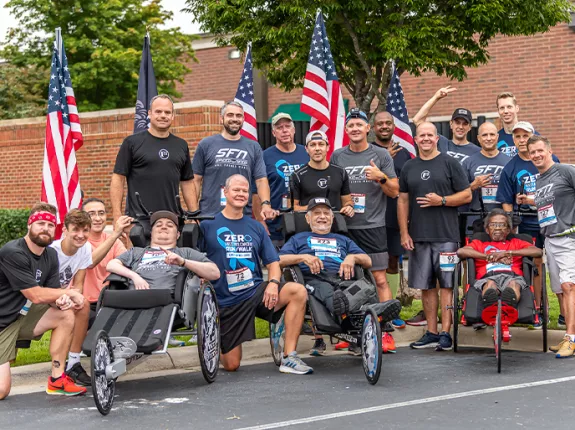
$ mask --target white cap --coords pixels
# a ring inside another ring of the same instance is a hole
[[[534,128],[531,123],[530,123],[526,121],[520,121],[516,123],[513,128],[512,131],[515,131],[516,129],[520,129],[533,133],[535,132]]]
[[[316,131],[311,131],[307,134],[306,139],[306,145],[312,140],[322,140],[326,142],[327,143],[329,143],[328,140],[327,136],[325,132],[321,130],[314,130]]]

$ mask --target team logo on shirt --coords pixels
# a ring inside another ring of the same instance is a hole
[[[35,279],[37,283],[40,283],[42,275],[42,271],[39,269],[36,270]]]
[[[255,264],[252,260],[253,256],[253,238],[248,234],[234,234],[228,227],[222,227],[217,230],[217,242],[226,250],[226,258],[229,259],[232,270],[236,269],[239,262],[243,267],[247,267],[251,270],[255,270]]]
[[[287,161],[283,160],[278,160],[275,165],[277,174],[284,179],[285,184],[286,188],[289,188],[289,182],[291,174],[302,166],[299,164],[290,165]]]
[[[503,166],[497,165],[481,165],[476,168],[474,175],[475,176],[490,174],[493,174],[494,178],[496,176],[500,176],[501,171],[503,170]]]
[[[73,276],[72,270],[70,266],[68,266],[63,270],[65,271],[60,272],[60,284],[62,288],[67,288],[72,280]]]
[[[222,148],[217,151],[215,158],[215,165],[219,167],[247,168],[248,162],[248,151],[236,148]]]
[[[451,151],[447,151],[447,155],[448,155],[457,160],[461,163],[469,157],[468,155]]]
[[[348,174],[350,182],[373,182],[371,181],[367,181],[365,172],[368,167],[371,167],[369,166],[347,166],[345,169]]]
[[[159,152],[159,157],[163,160],[167,160],[169,158],[169,154],[168,150],[164,149],[160,149]]]
[[[317,183],[318,187],[324,189],[326,188],[328,184],[328,180],[326,178],[322,178],[317,181]]]
[[[430,171],[428,170],[424,170],[421,174],[421,178],[422,180],[426,180],[430,179],[431,175]]]

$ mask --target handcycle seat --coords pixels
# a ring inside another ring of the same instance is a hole
[[[144,290],[106,290],[102,291],[100,299],[101,306],[96,319],[85,340],[83,346],[84,351],[90,352],[97,334],[100,330],[104,330],[111,337],[128,337],[135,341],[139,353],[149,354],[161,348],[169,335],[171,326],[177,307],[169,289]]]
[[[341,327],[335,320],[325,305],[317,298],[311,294],[308,294],[310,311],[313,314],[314,322],[318,330],[328,333],[335,333],[343,331]]]

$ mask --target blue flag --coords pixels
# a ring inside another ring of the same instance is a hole
[[[158,94],[150,49],[149,34],[145,35],[140,68],[139,74],[138,91],[136,104],[134,126],[134,134],[148,129],[149,123],[148,113],[150,100]]]

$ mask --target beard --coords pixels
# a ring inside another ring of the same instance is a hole
[[[240,133],[241,127],[241,125],[232,124],[234,125],[232,125],[228,123],[224,123],[224,128],[226,131],[228,133],[233,136],[238,135],[236,134]],[[235,127],[237,126],[237,129],[233,129],[232,126]]]
[[[32,242],[37,245],[44,248],[52,244],[52,243],[54,239],[55,238],[48,233],[42,233],[36,234],[31,231],[29,233],[29,237]]]

